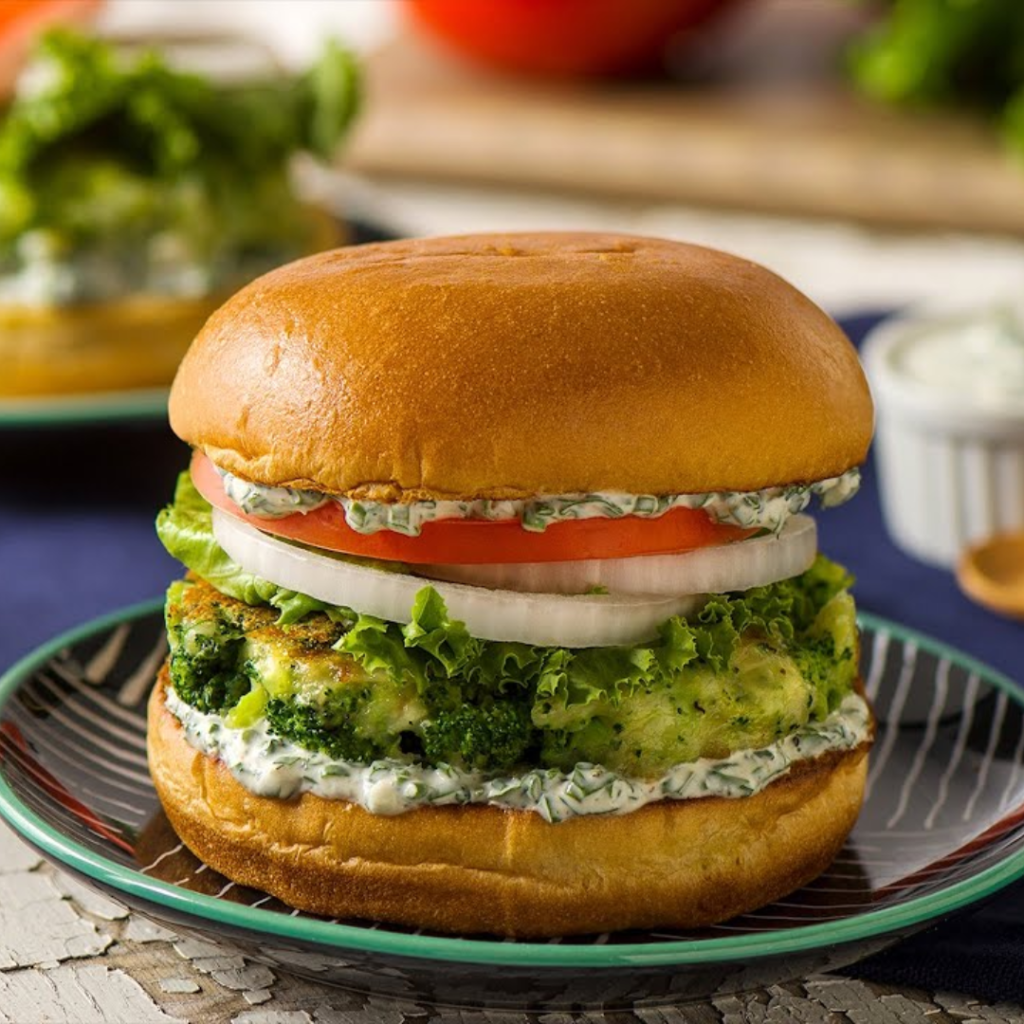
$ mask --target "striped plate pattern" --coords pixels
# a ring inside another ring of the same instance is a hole
[[[742,952],[743,959],[858,940],[866,953],[879,946],[866,941],[907,932],[1024,874],[1024,693],[996,673],[939,644],[867,615],[862,620],[862,674],[880,723],[870,765],[866,804],[852,836],[831,868],[811,885],[765,908],[698,933],[673,931],[635,932],[557,940],[547,944],[440,938],[365,922],[326,922],[304,916],[265,894],[236,885],[206,868],[180,844],[160,810],[147,770],[145,748],[145,700],[166,649],[160,610],[152,603],[84,628],[28,658],[0,681],[0,812],[44,853],[156,917],[164,906],[175,923],[207,933],[287,937],[292,950],[373,949],[383,956],[460,959],[456,948],[493,963],[612,967],[626,962],[643,963],[645,950],[662,961],[723,963]],[[221,914],[211,913],[211,899],[219,902]]]

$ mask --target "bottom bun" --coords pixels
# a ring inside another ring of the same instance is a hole
[[[535,813],[481,805],[422,808],[392,817],[375,816],[356,804],[305,794],[285,800],[254,795],[238,783],[224,764],[192,748],[164,701],[165,668],[149,704],[149,758],[152,777],[168,818],[182,841],[203,861],[233,881],[271,893],[293,907],[331,917],[370,919],[446,932],[542,937],[656,927],[696,928],[718,922],[774,901],[812,880],[829,866],[855,823],[863,797],[868,745],[806,761],[753,797],[660,801],[624,815],[582,816],[552,825]]]

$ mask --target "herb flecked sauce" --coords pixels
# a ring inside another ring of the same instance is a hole
[[[578,815],[624,814],[658,800],[709,797],[739,798],[754,795],[788,772],[792,764],[834,750],[849,750],[858,746],[870,736],[871,722],[868,708],[863,698],[851,693],[829,717],[762,749],[738,751],[723,759],[704,759],[676,766],[660,778],[651,780],[629,778],[595,764],[579,764],[569,773],[554,769],[531,769],[520,775],[491,776],[446,765],[430,768],[393,759],[378,760],[368,764],[339,760],[319,752],[313,752],[269,733],[265,720],[248,727],[231,727],[222,715],[198,712],[167,688],[166,706],[183,726],[189,745],[205,754],[221,759],[244,788],[260,796],[287,798],[304,792],[359,804],[372,814],[391,816],[423,806],[487,804],[536,812],[547,822],[559,822]]]
[[[635,495],[618,492],[603,492],[560,496],[541,496],[528,500],[423,501],[407,503],[382,503],[362,501],[310,491],[251,483],[217,467],[227,496],[246,514],[266,518],[280,518],[297,512],[305,514],[333,501],[342,506],[348,526],[364,535],[386,530],[417,537],[424,523],[445,519],[520,520],[524,528],[538,533],[554,522],[595,518],[618,518],[629,515],[654,519],[675,508],[704,509],[715,521],[745,528],[765,529],[778,533],[789,518],[804,511],[814,496],[827,508],[846,502],[859,489],[860,475],[856,467],[837,477],[802,485],[769,488],[751,492],[728,491],[673,495]]]

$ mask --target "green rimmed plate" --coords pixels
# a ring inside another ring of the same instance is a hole
[[[0,428],[52,428],[105,425],[138,421],[161,422],[166,420],[169,388],[159,388],[87,393],[75,395],[0,399]]]
[[[665,1004],[757,987],[847,965],[952,912],[987,898],[1024,873],[1024,694],[1006,678],[943,645],[871,616],[863,616],[863,676],[880,718],[864,813],[835,865],[812,885],[764,909],[698,933],[667,931],[617,933],[541,943],[452,938],[361,922],[326,921],[295,912],[265,894],[233,884],[204,867],[181,846],[159,809],[145,762],[145,698],[165,651],[160,606],[155,602],[114,614],[52,641],[0,678],[0,813],[42,854],[133,908],[178,930],[228,941],[259,961],[351,988],[419,1001],[507,1008],[612,1007]]]

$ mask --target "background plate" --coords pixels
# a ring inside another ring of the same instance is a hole
[[[158,387],[25,397],[0,397],[0,430],[31,428],[48,430],[82,426],[98,427],[130,423],[165,424],[167,417],[167,401],[170,387]],[[394,237],[394,233],[385,227],[351,218],[339,220],[339,232],[352,244],[381,241]]]
[[[27,427],[59,427],[109,424],[135,420],[164,421],[167,415],[168,388],[151,388],[46,397],[0,399],[0,428]]]
[[[880,719],[863,815],[833,867],[812,885],[766,908],[701,932],[628,932],[539,943],[452,938],[358,922],[327,921],[298,913],[264,894],[232,884],[204,867],[181,846],[164,819],[149,778],[145,758],[145,699],[166,647],[159,604],[151,602],[93,622],[33,653],[0,679],[0,814],[47,857],[130,906],[181,931],[227,939],[264,963],[350,988],[421,1001],[513,1008],[655,1005],[752,988],[850,964],[945,915],[990,896],[1024,873],[1024,695],[1005,678],[955,651],[878,618],[863,617],[863,675]]]

